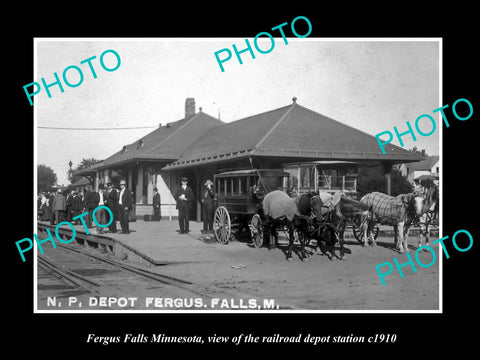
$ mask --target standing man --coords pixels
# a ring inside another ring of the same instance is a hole
[[[83,202],[82,207],[83,205],[83,212],[88,212],[88,216],[87,214],[86,219],[87,228],[91,228],[92,226],[92,217],[91,219],[92,212],[95,207],[95,205],[91,210],[90,207],[92,206],[93,192],[92,192],[85,188],[84,191],[84,195]]]
[[[153,199],[154,219],[152,220],[156,221],[160,221],[161,217],[161,213],[160,208],[161,203],[160,194],[159,195],[158,190],[156,187],[153,189],[154,193]]]
[[[130,234],[129,228],[129,224],[128,220],[129,216],[129,212],[132,207],[132,195],[130,190],[126,188],[126,181],[121,179],[120,184],[120,192],[118,198],[118,218],[119,218],[122,230],[121,233],[124,234]]]
[[[73,189],[67,196],[66,199],[66,219],[68,222],[72,222],[72,212],[74,199],[74,195],[75,193]]]
[[[113,187],[112,183],[108,182],[107,185],[106,203],[105,204],[111,211],[113,215],[113,220],[111,224],[109,226],[109,232],[114,233],[118,232],[117,231],[116,222],[118,218],[118,197],[117,190]]]
[[[54,197],[52,207],[53,211],[55,215],[55,222],[57,226],[63,219],[63,214],[66,208],[66,200],[63,194],[62,193],[61,189],[57,189],[57,193]]]
[[[181,234],[185,234],[190,232],[189,227],[189,220],[191,204],[193,200],[193,192],[191,188],[187,185],[188,181],[187,177],[181,177],[181,186],[177,188],[174,197],[177,203],[178,215],[180,229],[179,232]]]
[[[50,214],[49,212],[50,218],[50,225],[54,225],[54,221],[55,213],[53,209],[53,203],[54,197],[53,193],[49,192],[48,193],[47,197],[49,201],[49,206]]]
[[[99,183],[98,188],[98,192],[92,193],[91,204],[93,207],[91,213],[89,210],[90,219],[93,219],[93,211],[96,207],[101,205],[105,205],[106,194],[104,190],[104,185]],[[96,220],[100,225],[104,225],[108,223],[107,217],[110,216],[104,208],[100,208],[96,211],[95,216]],[[103,228],[96,226],[96,233],[101,235],[104,231]]]
[[[214,198],[213,183],[211,180],[207,180],[202,188],[202,195],[201,199],[202,205],[203,227],[203,234],[211,233],[213,230],[213,220]]]
[[[73,218],[81,214],[82,206],[82,196],[80,193],[76,193],[75,191],[73,198],[72,206],[71,211],[71,218],[70,222],[73,223]],[[76,219],[74,223],[78,225],[80,223],[79,219]]]

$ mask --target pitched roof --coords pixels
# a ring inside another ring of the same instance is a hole
[[[422,158],[406,150],[391,144],[386,145],[386,155],[382,154],[378,143],[375,137],[304,107],[294,102],[293,104],[218,126],[202,136],[189,146],[178,160],[168,165],[163,169],[174,169],[189,166],[193,166],[217,161],[249,156],[264,156],[299,157],[317,159],[388,160],[398,162],[420,161]]]
[[[83,177],[70,184],[71,187],[82,186],[90,184],[90,182],[87,178]]]
[[[166,160],[170,161],[178,159],[187,147],[199,137],[209,130],[224,123],[223,122],[201,111],[194,115],[174,122],[169,123],[156,129],[150,133],[130,144],[126,145],[120,150],[103,161],[86,170],[97,170],[107,168],[113,165],[119,165],[136,160]]]

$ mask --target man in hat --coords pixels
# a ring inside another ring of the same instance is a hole
[[[73,204],[74,200],[75,192],[74,190],[70,190],[72,191],[68,193],[66,197],[66,210],[65,208],[66,214],[66,219],[68,222],[72,222],[73,213],[72,215],[73,208]]]
[[[118,218],[118,197],[117,190],[112,186],[114,185],[110,182],[109,182],[105,185],[107,185],[106,197],[106,201],[105,205],[110,209],[113,215],[113,220],[109,226],[109,232],[113,233],[117,233],[117,229],[116,222]]]
[[[83,206],[82,205],[83,200],[82,199],[82,194],[77,192],[75,192],[73,198],[73,200],[71,210],[71,214],[72,220],[71,218],[70,222],[73,223],[73,218],[81,214]],[[75,223],[76,224],[80,224],[80,220],[76,218]]]
[[[189,218],[190,214],[191,204],[194,198],[192,189],[187,185],[189,180],[185,177],[181,177],[181,186],[178,187],[175,192],[174,197],[177,203],[178,215],[180,229],[179,232],[181,234],[185,234],[190,232],[189,227]]]
[[[93,210],[101,205],[105,205],[106,196],[104,184],[98,184],[98,192],[93,192],[91,199],[92,215],[93,217]],[[97,223],[103,225],[108,223],[109,219],[106,219],[109,215],[104,208],[99,208],[95,213],[95,219]],[[103,228],[96,226],[96,234],[100,234],[104,232]]]
[[[202,188],[201,196],[202,208],[203,224],[203,228],[202,233],[205,234],[213,232],[213,220],[214,198],[213,183],[211,180],[207,180]]]
[[[129,228],[129,224],[128,219],[129,212],[132,208],[132,195],[131,190],[127,189],[125,180],[120,180],[120,191],[118,197],[118,216],[122,229],[121,234],[130,234]]]
[[[55,215],[55,222],[57,225],[61,222],[63,221],[63,214],[66,208],[66,200],[63,194],[61,189],[57,189],[57,193],[54,197],[52,207],[53,211]]]
[[[86,223],[88,228],[92,228],[92,220],[91,215],[92,217],[92,212],[96,206],[92,203],[93,195],[94,193],[86,188],[85,187],[83,191],[84,193],[83,204],[82,204],[84,212],[88,212],[88,215],[86,217]]]
[[[152,190],[154,191],[153,202],[154,217],[153,220],[156,221],[160,221],[161,218],[160,209],[161,202],[160,195],[158,192],[158,190],[156,187]]]

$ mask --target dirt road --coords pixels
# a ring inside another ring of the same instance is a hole
[[[408,260],[406,256],[393,251],[393,238],[377,238],[377,246],[362,247],[356,240],[346,240],[346,254],[343,260],[334,258],[330,260],[325,255],[313,255],[303,262],[295,254],[292,262],[286,261],[284,253],[286,242],[281,242],[279,248],[271,250],[265,248],[257,249],[240,242],[234,242],[224,245],[215,243],[204,245],[212,248],[216,255],[214,261],[199,261],[163,267],[160,271],[210,286],[255,295],[256,297],[273,299],[278,303],[293,304],[296,309],[317,310],[439,310],[439,269],[438,260],[429,268],[415,267],[418,272],[414,273],[410,266],[402,268],[404,275],[403,280],[396,269],[385,278],[386,286],[382,285],[375,266],[387,261],[392,263],[395,256],[400,264]],[[431,253],[421,253],[418,258],[425,264],[431,263]],[[414,259],[415,250],[411,248],[410,253]]]

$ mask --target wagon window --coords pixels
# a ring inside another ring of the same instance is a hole
[[[239,195],[241,196],[246,194],[246,179],[245,177],[241,177],[237,180],[239,181]]]
[[[224,194],[228,195],[226,194],[230,195],[232,193],[231,180],[232,179],[225,179],[226,187],[226,193]]]
[[[250,176],[249,179],[249,184],[250,190],[249,188],[250,194],[253,194],[253,190],[257,184],[257,182],[254,176]]]
[[[287,186],[294,196],[298,193],[298,182],[299,168],[297,167],[293,167],[289,168],[286,168],[285,171],[290,174],[286,183],[288,184]]]
[[[232,195],[234,195],[238,196],[239,194],[239,183],[238,179],[231,178],[232,186]]]
[[[218,194],[223,195],[225,194],[225,186],[224,179],[219,179],[217,184]]]

